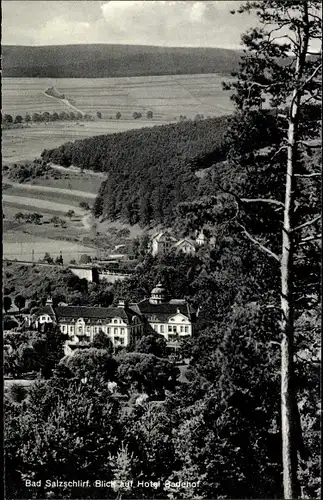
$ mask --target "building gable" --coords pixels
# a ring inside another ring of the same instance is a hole
[[[190,323],[190,321],[188,317],[181,313],[177,313],[168,318],[168,323]]]

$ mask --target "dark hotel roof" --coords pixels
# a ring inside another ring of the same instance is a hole
[[[138,303],[138,306],[142,314],[147,315],[151,314],[156,316],[163,320],[168,318],[168,317],[177,313],[178,311],[182,314],[191,319],[194,314],[196,313],[195,309],[186,302],[181,301],[176,302],[170,301],[165,303],[155,304],[150,304],[149,299],[145,299]]]
[[[135,311],[130,308],[116,307],[98,307],[76,306],[58,306],[54,308],[46,306],[39,311],[38,315],[47,314],[53,316],[53,312],[57,319],[59,320],[63,318],[76,319],[80,318],[87,319],[102,319],[102,320],[110,318],[118,317],[122,319],[127,323],[131,323],[133,316],[139,316],[138,312]]]

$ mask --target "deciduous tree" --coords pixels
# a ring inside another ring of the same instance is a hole
[[[26,301],[24,296],[20,294],[18,294],[14,299],[14,303],[20,312],[23,307],[24,309]]]
[[[12,300],[10,296],[4,296],[3,299],[3,306],[6,313],[10,310],[12,304]]]

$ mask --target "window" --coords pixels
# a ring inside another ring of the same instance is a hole
[[[82,333],[83,328],[81,327],[79,327],[78,330],[79,333]]]
[[[114,319],[113,322],[114,323],[118,323],[118,319]]]
[[[121,335],[124,334],[124,328],[121,328]]]
[[[66,331],[66,327],[64,324],[62,327],[62,332],[65,333]]]
[[[175,332],[177,332],[177,327],[175,326],[173,326],[173,332],[177,333]]]
[[[94,327],[94,333],[97,333],[98,331],[98,327]]]
[[[70,326],[70,332],[73,333],[74,333],[74,326]]]
[[[185,326],[185,333],[188,333],[188,326]]]
[[[42,320],[40,321],[45,321],[46,319],[45,315],[44,317],[43,315],[40,319]]]
[[[110,327],[107,327],[107,333],[110,334]]]
[[[172,332],[172,326],[168,326],[168,332]]]
[[[160,325],[160,332],[163,333],[164,333],[164,325]]]
[[[114,334],[117,334],[118,332],[118,328],[114,328]]]
[[[119,341],[121,345],[124,345],[125,341],[124,343],[124,338],[120,338]]]
[[[182,324],[180,327],[180,332],[183,332],[184,330],[184,328]]]
[[[90,327],[88,325],[86,329],[88,333],[89,331],[90,333]]]

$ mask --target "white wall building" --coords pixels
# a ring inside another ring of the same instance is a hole
[[[35,323],[37,327],[47,323],[53,323],[58,325],[62,333],[67,337],[65,349],[66,353],[76,348],[83,346],[82,344],[92,342],[96,334],[101,330],[108,336],[115,347],[126,347],[133,341],[141,337],[144,332],[145,325],[144,320],[138,313],[123,303],[116,307],[108,307],[62,306],[58,306],[54,308],[51,306],[46,306],[38,313]]]
[[[151,241],[151,252],[153,256],[164,254],[169,252],[174,246],[174,245],[177,241],[177,239],[175,238],[166,231],[162,231],[152,236]]]
[[[152,290],[150,299],[145,299],[137,304],[138,308],[143,316],[146,318],[151,328],[157,333],[163,336],[167,342],[168,346],[171,346],[173,342],[194,335],[194,325],[197,315],[193,307],[183,299],[171,299],[166,289],[160,283]]]

